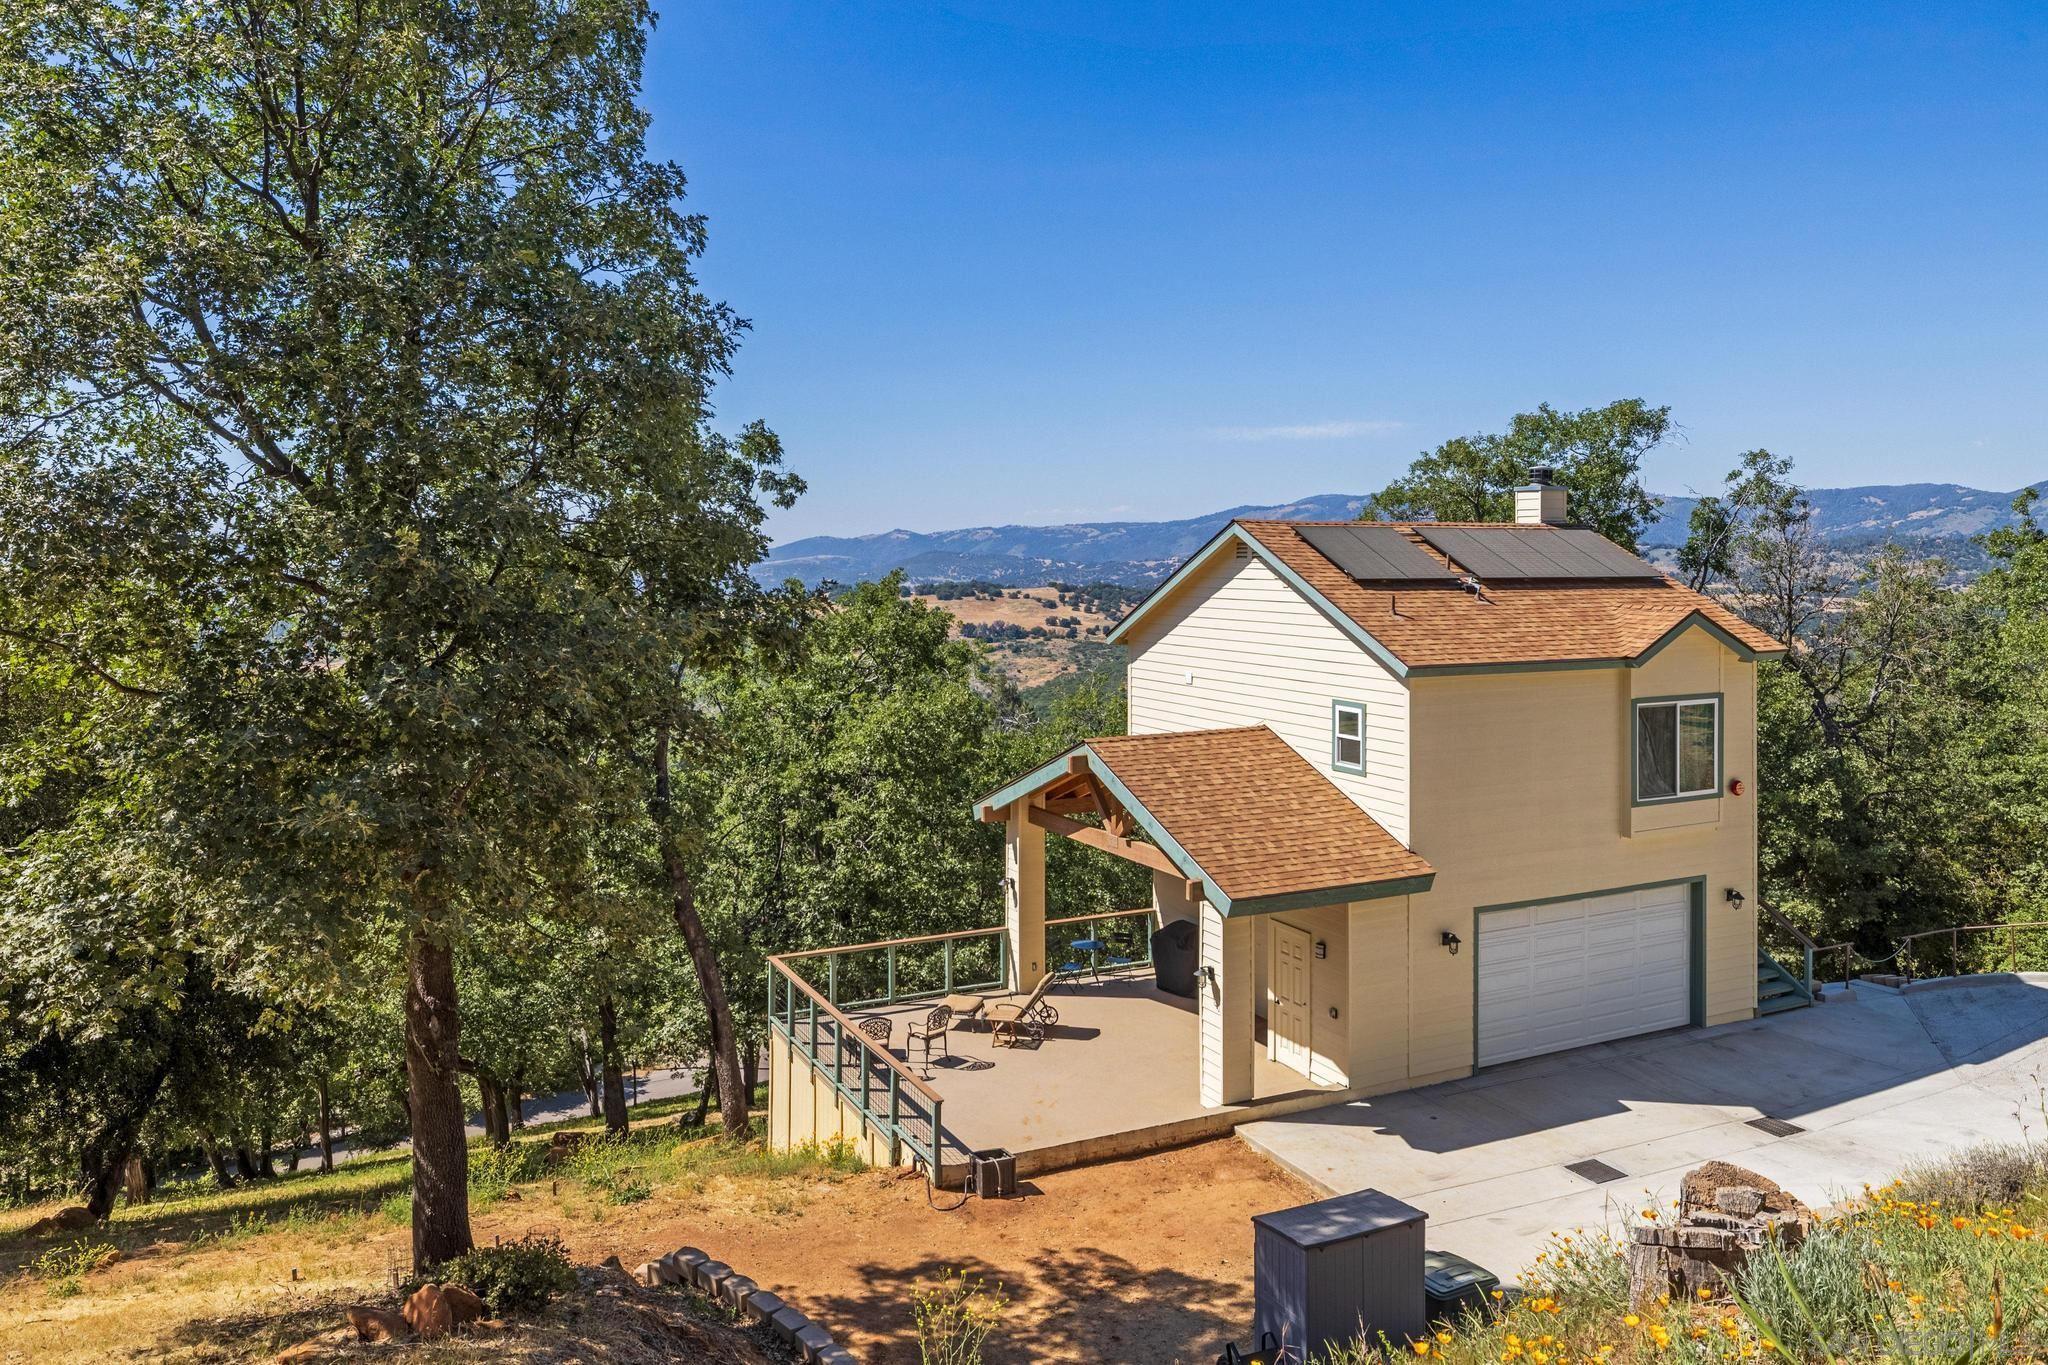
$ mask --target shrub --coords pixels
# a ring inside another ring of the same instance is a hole
[[[990,1289],[981,1279],[950,1271],[937,1286],[919,1287],[914,1294],[913,1305],[922,1365],[980,1365],[986,1340],[997,1324],[1007,1301],[998,1287]]]
[[[48,1248],[29,1262],[26,1268],[31,1275],[50,1282],[49,1292],[52,1297],[63,1298],[75,1296],[82,1291],[84,1277],[118,1259],[118,1249],[111,1244],[82,1237],[73,1242]]]
[[[1891,1191],[1898,1198],[1923,1203],[1938,1201],[1943,1207],[1973,1211],[2015,1203],[2028,1190],[2048,1181],[2048,1155],[2039,1144],[1987,1143],[1936,1160],[1908,1166]]]
[[[436,1269],[434,1279],[466,1285],[498,1313],[543,1310],[551,1299],[576,1287],[576,1275],[562,1239],[551,1235],[536,1234],[508,1243],[476,1248]]]

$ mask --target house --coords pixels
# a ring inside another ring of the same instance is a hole
[[[1756,663],[1784,646],[1568,517],[1565,492],[1539,470],[1511,524],[1232,522],[1128,615],[1110,638],[1128,648],[1129,734],[1089,741],[982,799],[977,813],[1005,828],[1006,920],[996,952],[1003,986],[1022,993],[1071,952],[1044,920],[1045,838],[1069,837],[1153,868],[1154,903],[1134,912],[1144,927],[1193,920],[1200,962],[1185,1052],[1109,1087],[1178,1086],[1191,1113],[1152,1127],[1223,1126],[1271,1110],[1432,1084],[1501,1062],[1642,1033],[1753,1017],[1769,972],[1756,935]],[[1099,1133],[1066,1154],[1105,1154]],[[1003,1090],[1008,1104],[1027,1078],[1020,1064]],[[1058,1127],[1042,1114],[1012,1130]]]

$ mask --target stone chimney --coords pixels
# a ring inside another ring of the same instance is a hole
[[[1553,482],[1554,470],[1547,466],[1536,466],[1531,471],[1532,483],[1516,490],[1516,523],[1523,524],[1568,525],[1566,490]]]

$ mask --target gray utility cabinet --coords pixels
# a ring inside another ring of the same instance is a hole
[[[1423,1270],[1426,1213],[1381,1192],[1365,1190],[1255,1217],[1255,1341],[1270,1333],[1283,1348],[1280,1359],[1298,1363],[1334,1344],[1349,1342],[1362,1334],[1372,1342],[1382,1333],[1398,1347],[1425,1334],[1427,1326]]]

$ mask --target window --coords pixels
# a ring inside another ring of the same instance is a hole
[[[1635,707],[1635,801],[1641,803],[1704,797],[1718,794],[1720,763],[1720,699],[1709,697],[1638,702]]]
[[[1357,703],[1338,701],[1333,703],[1332,767],[1340,771],[1362,774],[1365,770],[1365,706]]]

